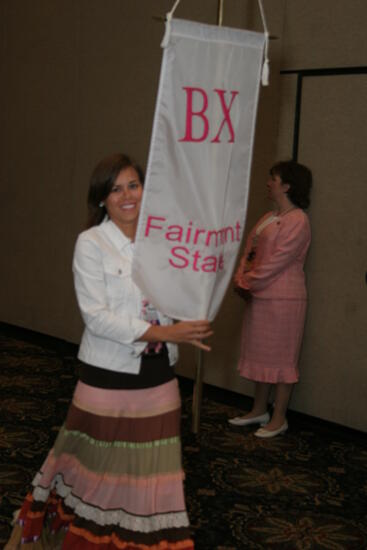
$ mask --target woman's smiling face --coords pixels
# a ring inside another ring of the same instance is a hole
[[[139,178],[137,171],[131,166],[120,171],[108,196],[105,200],[105,206],[109,217],[123,232],[128,238],[134,238],[140,211],[143,190],[143,186]]]

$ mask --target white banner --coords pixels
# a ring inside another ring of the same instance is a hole
[[[164,51],[143,200],[136,238],[133,265],[133,278],[147,298],[160,310],[169,316],[181,320],[214,319],[231,278],[245,223],[251,160],[265,36],[259,33],[206,25],[175,19],[170,22]]]

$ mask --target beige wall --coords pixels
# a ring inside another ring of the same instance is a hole
[[[366,118],[367,76],[366,72],[367,48],[365,37],[365,23],[367,16],[367,4],[362,0],[351,2],[328,0],[322,2],[299,0],[288,3],[284,23],[282,66],[283,70],[302,69],[328,69],[364,67],[364,72],[325,75],[322,71],[313,75],[304,74],[302,81],[298,159],[313,167],[314,185],[310,215],[313,232],[313,242],[306,267],[309,291],[309,306],[300,365],[302,377],[292,399],[292,405],[295,409],[365,431],[367,427],[366,395],[367,391],[367,345],[366,341],[367,317],[366,269],[367,263],[367,217],[365,213],[367,194],[365,182],[367,167],[365,144],[367,140]],[[296,95],[296,75],[281,76],[281,103],[278,142],[278,156],[289,156],[293,137],[294,110]]]
[[[3,0],[0,4],[0,105],[0,155],[2,259],[0,294],[1,311],[0,320],[77,342],[82,328],[73,293],[70,265],[74,241],[85,220],[85,197],[90,173],[96,161],[106,153],[125,150],[146,164],[161,57],[160,43],[164,26],[152,16],[163,16],[173,4],[173,0],[108,0],[31,0]],[[366,65],[365,28],[367,6],[364,0],[264,0],[270,31],[279,38],[271,41],[271,85],[261,90],[248,217],[248,228],[268,206],[264,192],[264,183],[269,166],[278,157],[290,156],[292,147],[296,80],[294,75],[280,75],[280,69],[304,69]],[[353,342],[349,337],[348,394],[344,394],[346,366],[338,362],[331,373],[328,358],[335,355],[331,340],[321,358],[327,368],[320,364],[319,345],[313,327],[320,323],[320,312],[314,308],[312,315],[316,322],[307,326],[301,363],[304,374],[292,400],[291,408],[361,429],[367,429],[365,407],[360,393],[367,383],[362,363],[367,349],[361,338]],[[242,303],[229,291],[215,323],[216,335],[213,352],[205,357],[205,382],[250,395],[253,387],[239,378],[236,371],[242,310]],[[256,0],[225,0],[224,25],[262,30]],[[211,23],[216,23],[217,3],[213,0],[182,0],[176,16]],[[322,164],[309,144],[310,123],[303,127],[300,155],[319,170]],[[178,372],[194,377],[195,354],[187,348],[183,349]],[[340,316],[335,329],[342,331],[344,310],[329,302],[329,317]],[[366,99],[353,87],[354,117]],[[358,324],[357,333],[361,335],[363,318],[351,316],[349,322]],[[308,267],[308,273],[317,273],[316,254]],[[352,398],[354,392],[357,397],[352,406],[343,407],[341,401]],[[312,291],[312,303],[318,303],[322,289]],[[328,245],[332,249],[340,249],[340,242],[330,241]],[[320,214],[315,210],[311,214],[314,227]],[[347,272],[345,284],[354,284],[352,275]],[[317,89],[311,89],[307,97],[317,94]],[[350,141],[347,133],[340,140]],[[364,216],[359,209],[354,216]],[[344,97],[341,91],[335,101]],[[358,342],[358,354],[353,350]],[[356,174],[363,174],[359,166]]]
[[[309,304],[301,362],[302,382],[295,391],[293,405],[317,415],[345,423],[362,429],[366,429],[366,398],[367,386],[366,355],[367,301],[366,297],[367,217],[365,213],[367,195],[365,182],[367,167],[365,144],[367,140],[367,103],[360,101],[361,97],[367,97],[367,74],[330,74],[304,77],[302,85],[302,104],[300,122],[299,159],[312,167],[314,175],[314,185],[310,215],[313,232],[313,242],[306,268],[309,292]]]

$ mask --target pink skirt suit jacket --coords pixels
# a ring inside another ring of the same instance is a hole
[[[298,381],[298,358],[303,335],[307,295],[305,282],[304,265],[311,238],[309,219],[303,210],[296,208],[281,216],[276,216],[273,212],[269,212],[259,220],[248,236],[244,253],[234,279],[236,286],[248,290],[252,298],[246,302],[243,322],[239,371],[242,376],[254,381],[274,383],[282,382],[293,383]]]

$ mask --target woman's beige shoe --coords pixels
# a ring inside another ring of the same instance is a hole
[[[254,434],[256,437],[263,438],[272,438],[278,435],[282,434],[286,432],[288,428],[288,424],[287,419],[280,428],[276,430],[268,430],[263,427],[259,428]]]
[[[269,422],[270,418],[269,413],[265,413],[262,415],[250,418],[238,417],[233,418],[228,420],[228,421],[231,425],[240,426],[247,426],[255,424],[259,424],[264,425]]]

